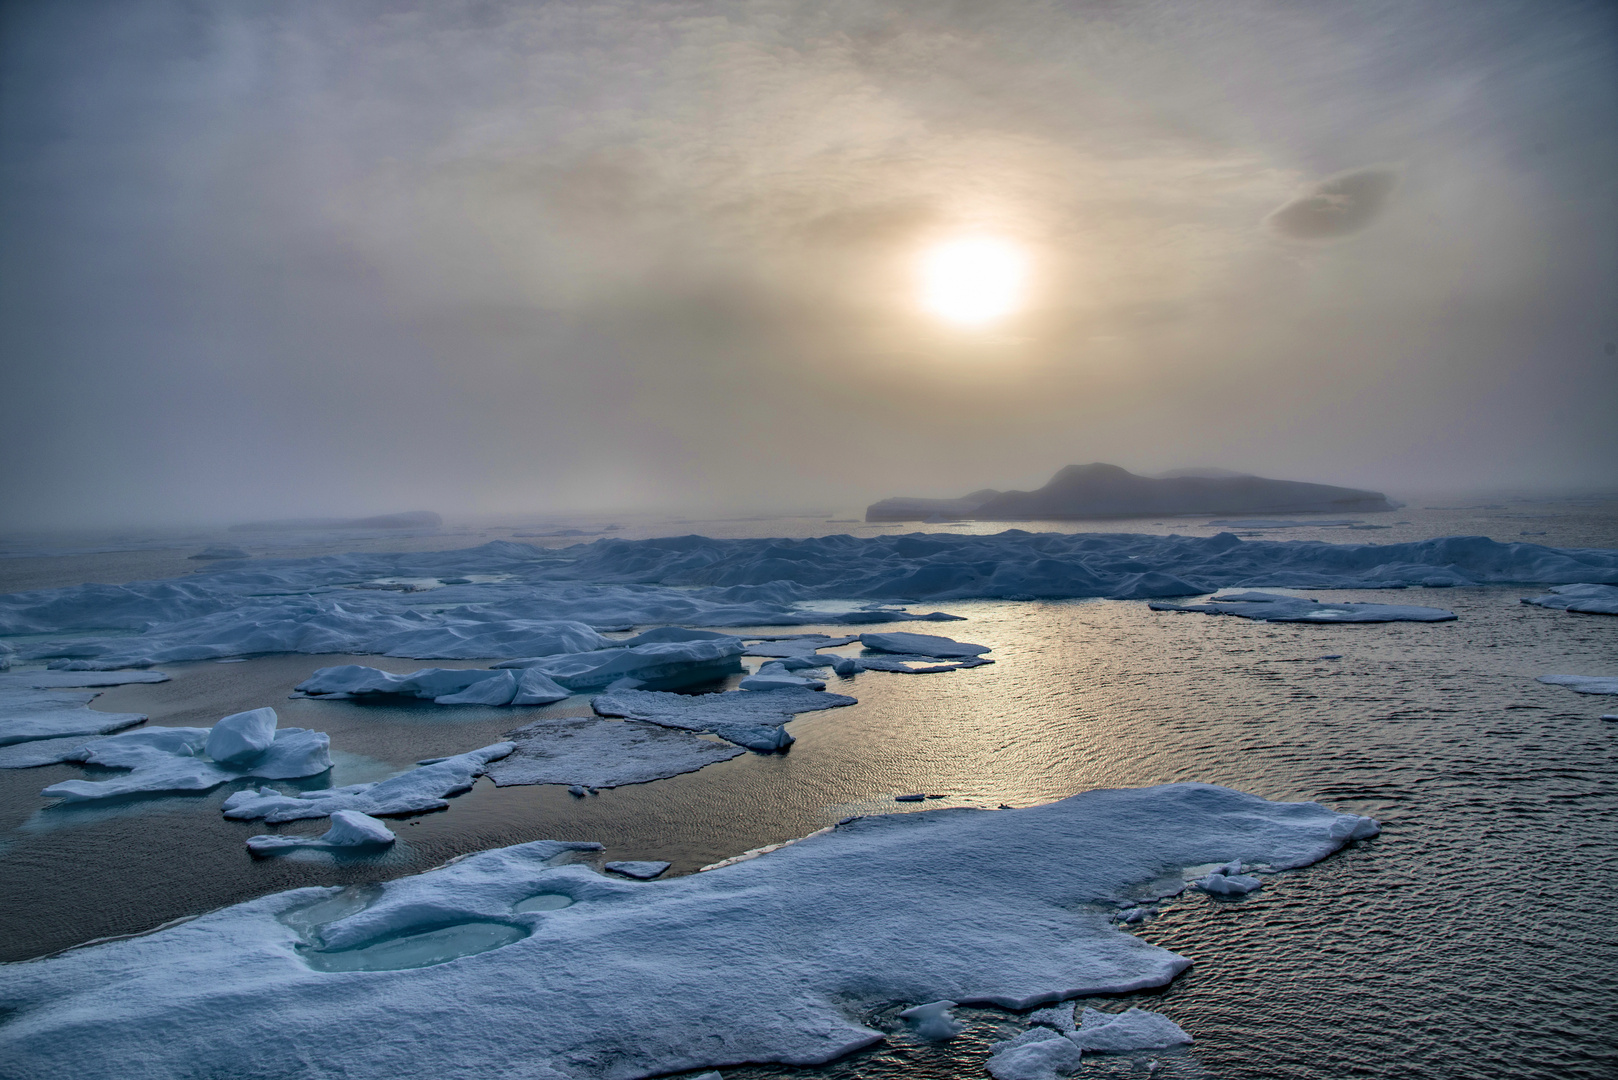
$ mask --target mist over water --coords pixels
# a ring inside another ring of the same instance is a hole
[[[1061,465],[1101,459],[1145,472],[1196,464],[1378,489],[1607,487],[1618,470],[1614,179],[1618,46],[1612,7],[1598,2],[1337,4],[1319,2],[918,4],[538,3],[8,4],[0,18],[0,289],[6,393],[0,396],[0,499],[13,526],[210,522],[430,507],[451,515],[637,507],[771,509],[1039,485]],[[1028,265],[1020,309],[987,325],[963,326],[929,314],[918,295],[917,260],[934,244],[982,234],[1016,246]]]

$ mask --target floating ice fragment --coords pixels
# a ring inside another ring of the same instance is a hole
[[[49,785],[40,794],[73,802],[146,794],[208,790],[230,780],[244,778],[291,779],[315,776],[331,768],[328,735],[301,728],[274,729],[274,710],[264,709],[227,718],[236,722],[219,745],[237,755],[223,762],[201,758],[213,735],[210,728],[150,727],[91,740],[59,760],[130,770],[126,774],[99,781],[76,779]],[[247,750],[248,738],[259,740],[264,732],[266,720],[273,737],[260,751]]]
[[[1199,889],[1210,894],[1225,896],[1244,895],[1262,888],[1262,880],[1254,876],[1236,874],[1232,875],[1216,872],[1199,879],[1195,883]]]
[[[1551,608],[1557,608],[1577,613],[1618,615],[1618,585],[1609,585],[1586,583],[1552,586],[1549,594],[1523,599],[1521,603]]]
[[[638,723],[625,723],[585,717],[565,717],[537,720],[509,734],[516,751],[487,771],[496,786],[563,784],[599,789],[653,781],[693,771],[745,753],[741,747],[710,741],[686,732]]]
[[[956,1037],[964,1028],[964,1024],[957,1020],[949,1011],[959,1003],[949,1000],[940,1000],[908,1008],[900,1012],[899,1016],[908,1021],[919,1036],[930,1041],[947,1041]]]
[[[1538,677],[1536,681],[1546,684],[1563,686],[1582,694],[1603,695],[1618,695],[1618,677],[1582,676],[1553,674]]]
[[[1176,612],[1201,612],[1218,615],[1230,615],[1262,621],[1318,623],[1371,623],[1401,621],[1428,622],[1453,621],[1458,617],[1448,610],[1432,607],[1349,602],[1326,603],[1312,599],[1260,592],[1240,592],[1217,595],[1207,602],[1198,604],[1149,603],[1150,610]]]
[[[1192,1037],[1165,1015],[1133,1007],[1122,1014],[1110,1014],[1086,1007],[1083,1011],[1078,1030],[1067,1037],[1077,1046],[1086,1051],[1109,1053],[1128,1053],[1141,1050],[1160,1049],[1193,1043]]]
[[[271,788],[236,793],[225,800],[222,809],[226,817],[237,820],[261,819],[273,823],[328,816],[338,810],[356,810],[373,816],[406,814],[448,807],[447,798],[470,790],[475,779],[486,771],[489,763],[512,753],[513,743],[502,742],[421,766],[384,781],[285,795]]]
[[[861,634],[860,641],[866,648],[883,652],[911,654],[934,658],[975,657],[991,651],[991,647],[955,641],[944,636],[898,632]]]
[[[1046,1027],[1034,1027],[1012,1039],[993,1045],[986,1065],[987,1071],[997,1080],[1056,1080],[1076,1072],[1082,1065],[1082,1051],[1068,1038]]]
[[[283,835],[259,835],[247,839],[246,846],[254,855],[267,855],[294,849],[349,849],[387,845],[395,842],[396,837],[381,821],[357,811],[337,810],[331,813],[332,825],[326,833],[318,837]]]
[[[610,692],[592,699],[592,707],[599,715],[640,720],[684,730],[710,732],[739,745],[765,753],[792,744],[793,738],[781,728],[796,715],[856,704],[855,698],[799,687],[788,687],[766,693],[736,692],[691,695],[637,690]]]
[[[786,667],[779,663],[771,662],[761,666],[758,672],[744,679],[738,684],[742,691],[775,691],[795,689],[823,690],[825,685],[823,681],[791,674]]]
[[[638,880],[653,880],[669,869],[671,863],[664,861],[613,861],[604,864],[605,869]]]
[[[1076,1029],[1075,1010],[1071,1003],[1064,1004],[1034,1011],[1028,1015],[1026,1019],[1030,1025],[1044,1025],[1063,1033],[1071,1032]]]
[[[894,801],[901,802],[919,802],[923,801],[928,797],[923,793],[915,793],[895,796]]]
[[[98,692],[58,693],[28,688],[12,684],[0,686],[0,747],[33,741],[71,737],[104,735],[137,725],[148,719],[144,714],[99,712],[88,708],[88,703],[98,696]]]

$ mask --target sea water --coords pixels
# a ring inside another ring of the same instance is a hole
[[[1539,673],[1618,674],[1618,619],[1533,608],[1517,602],[1533,588],[1404,590],[1398,601],[1446,606],[1461,616],[1455,623],[1312,627],[1149,611],[1143,602],[953,602],[952,636],[994,646],[994,666],[934,675],[867,674],[830,686],[860,698],[859,706],[804,716],[788,727],[798,740],[786,755],[748,755],[683,776],[575,799],[561,787],[476,788],[441,813],[396,821],[397,851],[342,863],[251,859],[241,842],[264,825],[224,821],[217,807],[229,790],[90,808],[46,809],[38,788],[85,772],[69,765],[0,773],[0,949],[19,960],[299,885],[362,885],[420,870],[468,852],[536,838],[600,840],[604,859],[669,859],[673,875],[815,830],[853,813],[903,812],[897,794],[942,794],[924,805],[1029,805],[1089,789],[1197,779],[1380,818],[1385,831],[1313,867],[1270,878],[1260,892],[1233,901],[1186,893],[1135,932],[1196,962],[1166,990],[1125,999],[1167,1014],[1198,1039],[1187,1052],[1087,1063],[1087,1075],[1145,1075],[1146,1058],[1159,1059],[1159,1075],[1226,1077],[1609,1077],[1618,1063],[1618,953],[1610,911],[1618,846],[1617,723],[1599,720],[1616,702],[1534,682]],[[375,778],[424,758],[473,748],[536,716],[587,713],[584,697],[539,710],[283,700],[293,684],[317,667],[349,659],[282,655],[235,664],[171,665],[172,683],[109,689],[96,708],[150,712],[154,724],[205,724],[239,709],[275,704],[284,723],[330,732],[344,783]],[[980,1076],[988,1045],[1018,1028],[999,1010],[958,1009],[965,1033],[942,1045],[912,1038],[894,1007],[865,1018],[891,1032],[886,1044],[819,1069],[743,1068],[726,1076]],[[1585,507],[1527,522],[1510,516],[1545,510],[1509,506],[1471,531],[1566,546],[1618,546],[1618,513]],[[1441,529],[1459,512],[1387,515]],[[1324,592],[1321,599],[1386,600],[1389,593]],[[359,658],[389,670],[408,671],[417,661]],[[298,822],[282,831],[321,832],[325,822]]]

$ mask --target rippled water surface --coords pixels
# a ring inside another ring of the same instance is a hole
[[[1614,762],[1618,701],[1534,683],[1539,673],[1618,674],[1618,618],[1573,615],[1518,604],[1535,590],[1494,588],[1402,591],[1396,602],[1444,605],[1461,615],[1455,623],[1304,627],[1151,611],[1141,602],[956,602],[950,635],[994,646],[995,666],[928,676],[866,673],[844,686],[860,704],[797,719],[787,755],[748,755],[684,776],[576,800],[559,787],[495,788],[485,780],[444,812],[396,822],[396,851],[338,862],[329,856],[253,861],[241,844],[264,824],[225,822],[217,808],[229,790],[86,809],[45,809],[39,788],[85,771],[68,765],[0,773],[0,920],[5,958],[22,959],[298,885],[369,882],[420,870],[469,851],[539,838],[601,840],[605,859],[670,859],[679,874],[750,848],[802,835],[849,814],[904,810],[892,796],[921,790],[948,797],[925,805],[1030,805],[1092,788],[1198,780],[1379,817],[1386,831],[1234,902],[1187,893],[1137,933],[1196,962],[1167,990],[1129,999],[1168,1014],[1197,1037],[1190,1052],[1095,1061],[1082,1075],[1145,1075],[1145,1058],[1160,1058],[1161,1075],[1241,1078],[1375,1076],[1605,1078],[1618,1074],[1618,932],[1612,896],[1618,862],[1618,792]],[[273,703],[284,724],[328,730],[340,759],[336,784],[378,778],[422,758],[474,748],[537,715],[588,712],[583,697],[541,710],[380,706],[284,699],[294,682],[337,658],[280,656],[240,663],[172,665],[173,682],[108,690],[97,708],[150,712],[154,724],[209,724],[228,711]],[[894,1034],[886,1044],[817,1070],[747,1067],[726,1076],[980,1077],[988,1043],[1016,1029],[1013,1016],[994,1010],[962,1010],[969,1030],[952,1044],[924,1044],[907,1033],[895,1006],[869,1018]],[[1330,592],[1321,599],[1389,600],[1389,594]],[[318,834],[325,822],[298,822],[279,830]],[[378,666],[405,672],[415,661],[377,660]]]

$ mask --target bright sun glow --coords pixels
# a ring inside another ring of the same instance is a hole
[[[1005,241],[989,238],[965,238],[944,243],[925,251],[920,263],[921,303],[928,311],[950,322],[971,326],[986,324],[1015,310],[1021,304],[1026,270],[1026,257],[1020,249]]]

